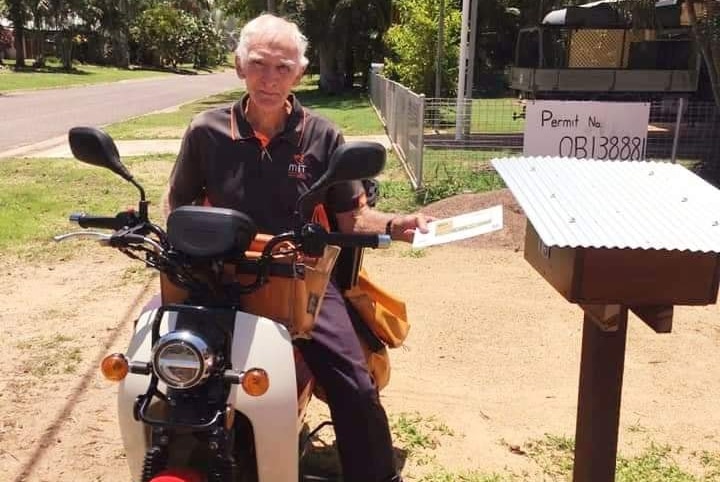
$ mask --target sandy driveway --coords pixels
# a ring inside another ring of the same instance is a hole
[[[389,413],[416,412],[444,423],[453,432],[442,436],[433,463],[453,471],[466,469],[527,471],[531,481],[537,468],[529,459],[510,450],[548,434],[574,436],[582,315],[580,309],[567,303],[525,262],[518,247],[524,220],[510,202],[506,211],[507,230],[485,238],[426,250],[425,256],[409,255],[406,247],[366,255],[368,271],[407,300],[413,324],[406,348],[392,351],[393,380],[382,396]],[[148,297],[148,275],[131,270],[134,263],[118,254],[93,250],[87,258],[37,265],[3,264],[0,271],[0,333],[2,340],[0,387],[0,481],[129,481],[114,416],[114,386],[99,377],[96,367],[103,354],[124,348],[134,314],[133,303]],[[720,313],[716,306],[693,308],[677,307],[673,334],[657,335],[634,317],[630,319],[621,424],[621,451],[629,454],[643,449],[652,441],[692,451],[720,451],[718,399],[720,383]],[[469,195],[428,209],[437,215],[480,207],[489,200]],[[410,462],[404,471],[409,480],[416,480],[433,468]]]

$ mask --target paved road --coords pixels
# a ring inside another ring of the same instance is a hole
[[[71,88],[20,92],[0,95],[0,157],[23,146],[54,139],[59,142],[58,136],[64,136],[71,127],[81,125],[101,126],[146,113],[159,110],[241,86],[233,70],[217,74],[190,76],[175,76],[119,82],[115,83]]]

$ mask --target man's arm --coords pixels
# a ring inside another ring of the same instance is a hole
[[[351,211],[335,213],[339,231],[346,233],[382,234],[389,233],[392,239],[398,241],[412,242],[414,235],[415,228],[419,228],[421,232],[427,233],[427,222],[435,219],[426,216],[421,213],[411,214],[393,214],[380,212],[365,205],[362,205]]]
[[[167,217],[172,210],[179,206],[193,203],[202,196],[204,188],[204,178],[202,174],[202,156],[199,148],[198,133],[194,128],[193,122],[184,134],[179,153],[169,179],[168,186],[162,201],[163,212]]]

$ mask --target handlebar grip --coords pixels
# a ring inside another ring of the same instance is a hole
[[[334,233],[328,233],[325,241],[329,244],[342,247],[373,248],[378,248],[382,249],[390,247],[391,242],[390,236],[383,234],[356,234]]]
[[[89,215],[85,213],[72,213],[69,217],[70,222],[75,222],[80,226],[84,228],[92,228],[118,230],[126,226],[128,221],[128,217],[126,213],[121,213],[113,217],[108,217]]]

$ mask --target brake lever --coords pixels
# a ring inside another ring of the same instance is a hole
[[[71,238],[89,236],[98,238],[99,241],[104,244],[109,242],[111,235],[106,233],[90,231],[75,231],[77,232],[66,233],[61,235],[57,235],[52,238],[56,242],[61,242]]]

